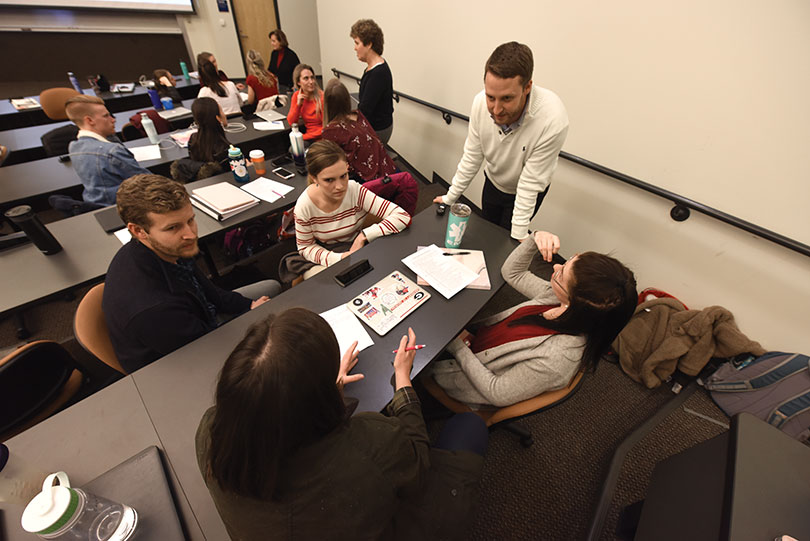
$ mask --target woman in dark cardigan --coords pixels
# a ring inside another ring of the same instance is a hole
[[[270,61],[267,69],[277,77],[279,84],[287,87],[287,89],[292,89],[293,85],[293,71],[300,62],[299,58],[294,51],[290,49],[285,33],[280,29],[275,29],[269,33],[269,37],[272,49]]]
[[[352,416],[343,399],[343,385],[363,379],[361,374],[348,374],[357,362],[356,341],[342,357],[333,331],[319,315],[303,308],[293,308],[255,323],[224,364],[215,392],[215,405],[204,414],[195,437],[199,468],[231,538],[244,540],[287,539],[433,539],[463,538],[475,501],[488,431],[479,417],[470,413],[451,418],[431,450],[417,395],[411,385],[410,376],[415,352],[405,350],[416,343],[413,331],[402,337],[393,364],[396,390],[386,416],[375,411]]]

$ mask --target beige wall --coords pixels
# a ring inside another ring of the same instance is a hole
[[[483,63],[497,44],[514,39],[531,45],[535,56],[535,83],[558,92],[567,106],[572,125],[564,150],[692,198],[809,244],[810,162],[805,156],[810,134],[810,5],[802,0],[784,1],[777,10],[757,1],[683,2],[664,6],[639,0],[614,3],[517,2],[496,10],[490,2],[464,1],[389,3],[356,0],[339,2],[318,1],[322,61],[325,74],[333,67],[358,75],[363,71],[345,34],[356,19],[370,16],[385,30],[385,52],[397,89],[468,115],[472,98],[482,87]],[[810,259],[695,213],[683,224],[669,219],[670,203],[561,160],[550,193],[532,227],[552,230],[562,236],[564,256],[588,249],[613,253],[635,270],[641,287],[653,286],[668,290],[696,309],[718,304],[731,309],[742,330],[768,348],[810,351],[810,342],[805,323],[810,297]],[[429,179],[434,171],[449,181],[461,155],[467,124],[457,121],[448,127],[438,114],[404,101],[395,105],[395,127],[391,145]],[[475,181],[465,195],[480,203],[480,181]]]
[[[277,0],[278,11],[281,27],[288,39],[291,49],[295,51],[301,62],[312,66],[317,76],[322,74],[320,44],[319,38],[317,4],[315,0]]]
[[[218,12],[216,0],[194,0],[197,13],[193,15],[177,15],[177,23],[183,32],[188,47],[191,53],[192,62],[196,62],[196,55],[203,51],[212,52],[217,60],[218,67],[232,78],[244,78],[246,75],[233,17],[233,6],[229,4],[229,11],[225,13]]]

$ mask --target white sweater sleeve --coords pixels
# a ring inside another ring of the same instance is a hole
[[[383,198],[378,196],[361,185],[357,184],[357,206],[361,208],[368,213],[383,219],[379,223],[371,225],[363,230],[363,231],[369,243],[382,236],[389,235],[401,232],[409,226],[411,222],[411,216],[399,206]],[[347,192],[347,196],[351,195]]]
[[[541,137],[538,141],[521,171],[516,190],[516,197],[513,212],[511,232],[511,237],[521,241],[528,235],[528,227],[533,214],[538,193],[545,190],[549,185],[557,165],[559,153],[567,137],[568,127],[567,124],[562,130],[547,137]]]
[[[484,159],[484,155],[479,134],[480,125],[478,110],[481,106],[478,101],[484,98],[482,93],[475,97],[471,111],[467,137],[465,141],[463,153],[458,165],[449,190],[443,199],[444,203],[450,205],[455,203],[466,189],[480,169]]]

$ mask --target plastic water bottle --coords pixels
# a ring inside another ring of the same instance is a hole
[[[67,72],[68,77],[73,87],[80,93],[82,93],[82,89],[76,77],[73,72]]]
[[[297,124],[291,126],[292,130],[290,133],[291,150],[295,163],[302,166],[304,162],[304,144],[303,135],[299,130]]]
[[[0,442],[0,502],[17,504],[25,506],[41,489],[42,484],[47,474],[27,463],[25,459],[18,455],[12,456],[7,446]]]
[[[146,132],[149,139],[152,144],[158,144],[159,140],[158,134],[153,121],[150,119],[146,113],[140,113],[141,117],[141,122],[142,126]]]
[[[228,152],[229,163],[235,179],[237,182],[244,183],[249,181],[250,177],[246,165],[246,160],[240,148],[231,145]]]
[[[138,520],[137,512],[131,507],[96,496],[81,489],[71,487],[68,477],[64,472],[58,472],[48,476],[43,484],[42,491],[33,498],[24,510],[21,521],[23,529],[46,539],[71,540],[83,539],[90,541],[124,541],[130,538],[135,532]]]
[[[180,61],[180,67],[183,74],[183,76],[188,82],[190,79],[190,77],[188,69],[186,64],[184,61]]]

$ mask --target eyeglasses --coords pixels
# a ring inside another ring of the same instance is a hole
[[[575,254],[575,255],[568,259],[565,264],[561,266],[559,270],[554,272],[551,277],[552,281],[556,283],[559,288],[564,292],[566,296],[570,298],[570,296],[566,288],[561,282],[558,277],[562,274],[567,265],[576,258],[579,254]]]

